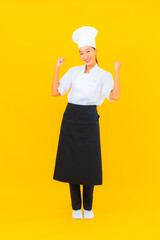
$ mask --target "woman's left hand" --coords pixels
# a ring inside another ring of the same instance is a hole
[[[122,63],[120,62],[115,61],[115,71],[119,71],[120,67],[121,67]]]

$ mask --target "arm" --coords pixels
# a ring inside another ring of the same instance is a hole
[[[118,100],[120,96],[120,89],[119,74],[119,69],[122,64],[121,62],[115,62],[115,78],[113,90],[111,91],[109,96],[110,100]]]
[[[65,57],[61,58],[58,58],[58,60],[56,64],[54,78],[53,77],[52,90],[52,96],[59,96],[61,95],[59,91],[58,92],[59,80],[59,70],[60,66],[64,63],[65,59]]]
[[[56,65],[55,70],[55,72],[52,85],[52,96],[60,96],[60,93],[57,88],[58,88],[59,84],[59,66]]]

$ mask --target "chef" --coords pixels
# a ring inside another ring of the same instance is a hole
[[[106,98],[110,101],[118,100],[120,91],[119,90],[119,82],[114,83],[113,78],[111,73],[99,67],[96,56],[97,52],[95,41],[95,37],[97,36],[98,30],[89,26],[85,26],[74,30],[72,37],[73,41],[78,44],[78,49],[81,59],[84,63],[83,65],[71,67],[62,77],[58,82],[58,74],[59,67],[64,63],[64,58],[59,58],[56,66],[56,70],[54,78],[52,92],[53,96],[64,96],[69,90],[68,97],[68,102],[63,115],[60,132],[53,179],[56,180],[69,183],[71,198],[72,209],[73,209],[72,217],[76,219],[80,219],[83,218],[81,208],[81,198],[80,185],[83,185],[83,196],[84,218],[93,218],[94,216],[92,209],[94,185],[102,185],[102,163],[100,137],[99,117],[100,116],[97,111],[97,106],[100,106]],[[115,69],[119,69],[121,63],[116,62]]]

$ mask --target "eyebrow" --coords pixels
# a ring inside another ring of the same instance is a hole
[[[91,50],[89,48],[84,51],[86,51],[87,50]],[[83,51],[79,51],[79,52],[83,52]]]

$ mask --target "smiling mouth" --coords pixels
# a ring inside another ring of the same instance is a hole
[[[85,60],[85,62],[88,62],[92,59],[87,59],[89,60]]]

